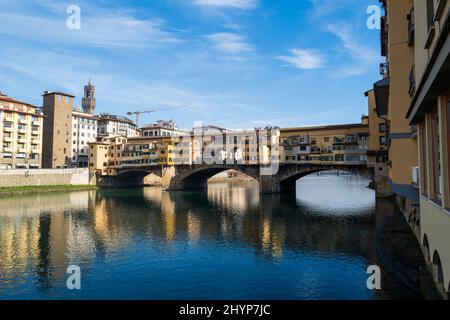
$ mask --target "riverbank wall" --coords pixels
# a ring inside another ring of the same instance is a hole
[[[0,188],[30,187],[45,186],[66,186],[75,185],[79,186],[84,185],[89,186],[91,178],[90,180],[89,170],[86,168],[77,168],[73,169],[37,169],[29,170],[25,169],[13,170],[0,170]]]

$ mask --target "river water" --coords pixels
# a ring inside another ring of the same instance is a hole
[[[375,199],[374,191],[366,188],[368,181],[359,176],[307,176],[298,182],[296,194],[280,195],[259,195],[257,182],[221,183],[210,184],[208,193],[175,192],[167,193],[156,187],[139,189],[87,191],[12,196],[0,198],[0,299],[384,299],[421,298],[421,293],[416,281],[417,246],[412,235],[404,234],[409,239],[408,250],[398,250],[384,241],[383,225],[388,217],[401,222],[400,215],[388,201]],[[367,267],[375,264],[381,268],[381,290],[368,290],[367,285]],[[81,290],[68,290],[66,283],[69,276],[66,272],[69,265],[77,265],[81,271]]]

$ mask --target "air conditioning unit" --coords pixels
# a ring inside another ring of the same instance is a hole
[[[419,167],[413,167],[412,170],[412,181],[415,186],[418,186],[419,185],[419,181],[420,175]]]

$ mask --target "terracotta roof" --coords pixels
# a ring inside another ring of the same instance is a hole
[[[28,103],[21,101],[5,96],[0,95],[0,101],[4,101],[14,103],[21,104],[29,106],[36,108],[38,108],[38,107],[29,103]]]

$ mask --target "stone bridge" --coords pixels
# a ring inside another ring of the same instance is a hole
[[[101,187],[135,187],[144,185],[144,179],[147,175],[152,174],[161,177],[162,188],[167,191],[179,191],[183,190],[202,191],[207,189],[207,180],[219,173],[232,169],[240,172],[258,181],[261,193],[278,193],[289,192],[295,190],[296,182],[299,179],[310,174],[324,171],[337,170],[349,172],[364,176],[372,180],[374,175],[373,169],[368,167],[364,164],[357,164],[353,165],[345,164],[280,164],[278,172],[274,175],[262,175],[260,165],[219,164],[209,165],[200,165],[155,166],[143,166],[132,168],[127,168],[117,169],[118,176],[97,176],[97,184]]]

